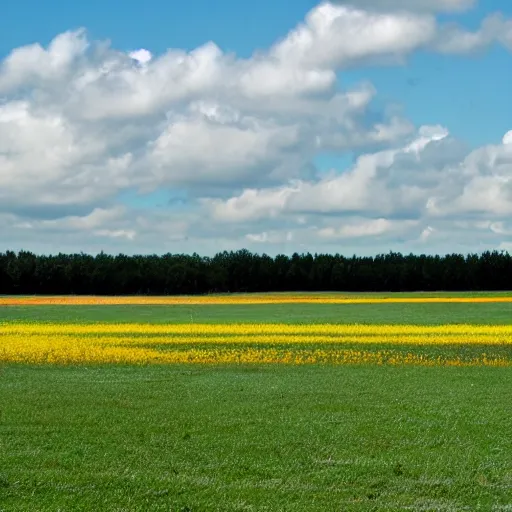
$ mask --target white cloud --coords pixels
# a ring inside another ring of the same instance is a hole
[[[336,76],[334,71],[330,69],[309,69],[296,66],[293,61],[289,66],[284,59],[259,59],[244,68],[240,77],[240,90],[247,98],[271,97],[276,95],[284,96],[319,93],[330,90],[336,82]]]
[[[169,119],[164,130],[150,146],[148,166],[151,170],[155,184],[169,182],[178,183],[234,183],[251,181],[254,173],[259,171],[269,173],[283,160],[282,152],[293,150],[301,141],[299,127],[278,125],[271,120],[264,120],[244,115],[237,111],[214,104],[191,104],[192,112],[187,115],[174,116]]]
[[[285,232],[274,231],[269,232],[265,231],[265,232],[254,234],[247,234],[246,239],[250,242],[264,244],[272,243],[270,244],[280,243],[293,242],[293,234],[291,231]]]
[[[320,237],[331,239],[358,238],[361,237],[376,237],[385,234],[402,230],[416,224],[414,221],[393,221],[383,218],[373,219],[354,222],[349,222],[343,221],[340,226],[336,227],[331,226],[320,229],[318,233]]]
[[[129,56],[140,64],[142,65],[146,64],[150,62],[152,58],[152,56],[151,52],[145,49],[140,49],[129,53]]]
[[[231,198],[225,201],[219,199],[211,200],[204,200],[203,204],[209,208],[213,217],[217,220],[225,222],[238,222],[253,221],[265,218],[279,216],[286,208],[287,202],[292,195],[300,192],[300,188],[293,188],[293,186],[287,186],[287,187],[263,190],[249,189],[244,190],[240,196]]]
[[[65,217],[58,219],[45,220],[41,221],[41,226],[51,228],[57,227],[72,230],[88,231],[88,230],[100,228],[106,224],[110,224],[112,221],[116,221],[123,217],[126,212],[124,207],[117,206],[109,209],[100,208],[96,208],[90,213],[84,216],[80,216],[74,215]]]
[[[348,5],[340,5],[324,2],[310,12],[307,16],[305,22],[289,33],[287,37],[275,45],[271,50],[271,55],[281,62],[292,63],[299,67],[314,68],[333,68],[340,69],[363,63],[401,63],[411,52],[423,48],[430,48],[443,53],[468,53],[485,48],[495,42],[512,49],[512,22],[499,14],[493,14],[484,19],[479,30],[471,32],[452,24],[438,24],[435,17],[428,13],[418,13],[408,9],[404,2],[391,2],[396,6],[403,5],[402,9],[389,12],[382,12],[363,9],[368,3],[370,7],[376,3],[371,0],[355,7]],[[471,2],[450,1],[430,2],[435,11],[435,6],[451,8],[470,6]],[[417,6],[419,2],[410,2],[413,6]]]
[[[394,10],[423,11],[436,11],[455,12],[467,10],[475,5],[478,0],[337,0],[337,3],[356,6],[359,8],[374,10],[381,10],[387,12]]]
[[[108,237],[113,238],[125,238],[129,240],[134,240],[136,233],[134,230],[117,230],[101,229],[103,230],[98,230],[93,233],[96,235]]]
[[[342,173],[328,176],[317,181],[305,181],[297,180],[289,184],[269,189],[257,190],[247,189],[239,196],[224,201],[216,200],[209,203],[213,215],[220,220],[242,221],[264,217],[274,217],[285,212],[305,212],[314,213],[371,212],[388,215],[398,213],[403,210],[421,210],[429,192],[413,179],[410,184],[402,179],[397,180],[395,175],[399,170],[395,163],[408,158],[410,162],[416,161],[429,144],[440,141],[448,135],[443,127],[425,126],[420,128],[418,137],[401,149],[391,149],[359,157],[353,168]],[[390,187],[388,182],[399,181],[398,187]]]
[[[468,53],[478,51],[486,48],[496,42],[512,50],[512,20],[507,20],[500,14],[492,14],[483,20],[481,26],[477,31],[471,32],[465,30],[453,24],[440,27],[436,38],[432,43],[432,47],[436,50],[443,53]]]
[[[498,222],[495,222],[489,223],[489,228],[492,232],[497,234],[500,235],[512,236],[512,225],[509,223],[502,221]]]
[[[352,168],[341,173],[330,174],[315,181],[295,181],[287,185],[264,189],[246,189],[240,195],[224,200],[205,201],[204,205],[214,220],[238,224],[242,230],[249,223],[268,223],[280,227],[274,230],[273,239],[283,238],[283,233],[292,232],[296,241],[306,232],[311,241],[357,240],[366,239],[390,241],[404,239],[414,246],[415,241],[422,244],[441,244],[446,247],[462,237],[470,246],[475,240],[470,239],[475,230],[485,230],[479,235],[480,243],[493,244],[495,248],[506,238],[512,236],[512,228],[508,222],[512,211],[512,153],[509,145],[485,146],[460,157],[459,151],[451,155],[453,141],[444,127],[426,126],[419,129],[417,137],[400,148],[360,156]],[[468,225],[460,222],[469,215],[475,219]]]
[[[13,50],[0,66],[0,93],[4,93],[16,87],[31,84],[36,86],[42,82],[58,83],[66,79],[72,65],[84,54],[88,47],[88,43],[85,36],[85,31],[81,30],[62,33],[53,39],[47,49],[36,43]]]
[[[42,109],[25,101],[13,101],[0,106],[0,201],[2,205],[47,204],[51,205],[84,203],[110,195],[126,183],[127,177],[125,172],[130,163],[130,154],[109,154],[112,150],[108,145],[108,140],[102,138],[102,134],[71,122],[60,113]]]
[[[428,226],[421,232],[420,239],[423,242],[427,242],[428,240],[435,231],[431,226]]]
[[[347,66],[369,58],[386,57],[398,62],[410,52],[426,44],[434,38],[436,29],[435,17],[404,12],[396,13],[375,13],[347,6],[338,6],[328,3],[322,3],[308,14],[305,23],[289,33],[287,37],[273,47],[270,53],[283,62],[292,62],[302,66],[332,66],[338,68]]]
[[[486,146],[470,152],[458,166],[448,167],[445,172],[446,185],[439,188],[431,197],[428,206],[429,213],[434,216],[458,216],[466,214],[488,214],[496,216],[510,215],[512,211],[512,146],[506,143],[507,138],[505,135],[503,144]]]

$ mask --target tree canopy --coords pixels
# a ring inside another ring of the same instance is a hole
[[[512,290],[512,256],[505,252],[486,252],[479,254],[420,255],[391,253],[368,257],[356,256],[348,257],[337,254],[300,254],[271,256],[241,250],[229,252],[221,252],[212,257],[202,257],[196,254],[133,255],[112,255],[101,253],[95,256],[82,253],[76,254],[38,255],[25,251],[0,253],[0,294],[30,294],[147,295],[224,293],[229,292],[304,291],[446,291]]]

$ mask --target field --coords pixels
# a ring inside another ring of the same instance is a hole
[[[347,296],[296,295],[238,296],[161,303],[138,298],[57,302],[52,298],[0,298],[0,421],[0,511],[71,510],[171,510],[182,511],[253,510],[289,511],[394,510],[509,510],[512,499],[512,302],[509,295],[489,294],[447,296],[443,294]]]

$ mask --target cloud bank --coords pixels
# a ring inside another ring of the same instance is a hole
[[[369,81],[343,88],[343,72],[369,66],[402,66],[417,51],[467,58],[495,44],[512,51],[512,22],[498,13],[486,17],[475,31],[437,21],[436,13],[471,9],[472,0],[443,0],[431,1],[371,0],[320,4],[271,47],[246,59],[224,52],[212,41],[190,51],[173,48],[158,56],[143,48],[121,51],[102,41],[90,41],[84,28],[57,35],[47,47],[35,44],[13,49],[0,65],[0,233],[4,248],[46,251],[205,252],[244,247],[271,253],[301,250],[371,253],[391,250],[434,252],[509,248],[512,240],[512,130],[491,146],[468,148],[446,127],[434,125],[415,126],[395,109],[383,109],[373,116],[378,92]],[[316,162],[324,154],[358,154],[352,165],[321,172]]]

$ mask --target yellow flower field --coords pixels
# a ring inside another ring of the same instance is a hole
[[[472,366],[512,366],[512,325],[452,325],[430,326],[406,325],[278,324],[62,324],[6,323],[0,326],[0,362],[75,364],[100,363],[134,363],[138,364],[165,363],[225,364],[242,363],[324,364],[366,364]]]
[[[83,305],[194,305],[209,304],[214,305],[233,304],[367,304],[407,303],[512,303],[512,296],[472,296],[452,297],[448,296],[436,297],[399,297],[385,297],[333,294],[306,295],[296,294],[248,294],[246,295],[166,296],[151,297],[147,296],[116,297],[96,296],[14,297],[0,297],[0,306]]]
[[[4,336],[9,335],[98,335],[102,336],[110,334],[133,335],[193,335],[197,336],[218,335],[235,335],[250,336],[257,335],[297,335],[310,336],[315,334],[325,336],[377,336],[381,338],[391,336],[434,336],[438,338],[457,335],[462,336],[462,340],[469,336],[495,336],[508,340],[512,340],[512,325],[475,325],[467,324],[431,325],[415,325],[397,324],[393,325],[359,324],[293,324],[257,323],[227,323],[211,324],[197,323],[179,324],[109,323],[79,324],[61,324],[7,323],[0,326],[0,335]]]

